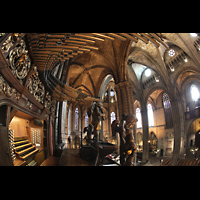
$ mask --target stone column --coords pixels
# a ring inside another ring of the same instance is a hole
[[[119,121],[121,119],[123,112],[123,108],[122,97],[121,90],[119,84],[118,84],[116,85],[115,86],[115,90],[117,95],[117,99],[119,114]]]
[[[133,112],[131,104],[131,99],[132,91],[130,94],[130,87],[129,87],[130,85],[128,81],[124,81],[124,82],[119,83],[116,85],[115,86],[115,90],[117,91],[117,95],[119,111],[119,114],[120,120],[121,118],[124,113],[128,114],[132,114]]]
[[[170,97],[171,104],[172,110],[173,123],[174,129],[174,145],[172,161],[172,166],[173,166],[177,165],[180,152],[181,136],[181,126],[179,110],[178,101],[176,98],[172,98]]]
[[[129,114],[130,109],[129,106],[129,94],[127,94],[127,89],[128,85],[127,81],[120,83],[120,87],[122,95],[123,110],[123,113]]]
[[[132,84],[129,84],[128,91],[130,102],[129,100],[130,108],[130,114],[136,114],[135,111],[134,104],[133,91]]]
[[[143,154],[142,161],[146,161],[144,162],[148,161],[149,157],[149,142],[148,144],[149,136],[149,129],[148,120],[147,107],[146,102],[141,102],[141,110],[142,120],[143,136]]]
[[[108,109],[107,107],[108,111],[108,134],[109,132],[108,139],[109,139],[112,134],[111,125],[111,118],[110,105],[110,97],[111,99],[110,94],[110,88],[108,91]]]

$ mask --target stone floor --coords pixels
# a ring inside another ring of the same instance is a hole
[[[64,149],[61,155],[59,162],[58,161],[58,166],[94,166],[95,161],[92,161],[88,162],[79,157],[79,149]],[[169,159],[169,157],[164,158],[158,157],[150,157],[148,162],[147,163],[143,163],[139,162],[135,165],[138,166],[158,166],[160,164],[160,160],[163,159]]]
[[[160,162],[162,158],[163,162],[164,160],[171,159],[171,157],[155,157],[151,156],[153,157],[150,156],[148,162],[146,163],[139,163],[138,167],[139,166],[158,166],[162,163]]]
[[[94,166],[95,162],[95,159],[90,161],[89,162],[81,158],[79,154],[79,149],[64,149],[60,157],[58,164],[58,166]],[[158,166],[161,164],[161,160],[162,160],[164,165],[165,161],[167,162],[173,158],[169,157],[160,157],[150,156],[148,162],[146,163],[139,161],[136,164],[136,166]],[[183,159],[178,162],[181,162],[179,166],[190,166],[190,160],[188,159]],[[107,165],[104,159],[104,164],[102,163],[101,162],[100,166],[119,166],[117,165],[109,164],[108,162]],[[184,162],[187,162],[185,165]],[[199,166],[199,163],[198,164]]]
[[[89,166],[88,162],[80,158],[79,153],[79,149],[64,149],[62,153],[59,161],[58,166]]]

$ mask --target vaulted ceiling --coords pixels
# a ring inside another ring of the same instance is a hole
[[[139,40],[145,44],[151,43],[156,47],[162,45],[165,49],[169,48],[159,34],[151,33],[28,33],[27,38],[30,54],[41,75],[42,73],[44,82],[52,92],[53,96],[58,99],[76,100],[79,99],[91,99],[94,97],[98,97],[99,91],[102,81],[106,75],[111,74],[117,82],[123,81],[123,77],[125,61],[127,49],[132,42],[137,43]],[[59,75],[55,76],[55,70]]]

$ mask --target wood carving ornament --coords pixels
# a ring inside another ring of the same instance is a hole
[[[135,123],[138,121],[135,115],[129,115],[123,114],[122,119],[119,123],[119,120],[114,120],[111,126],[112,128],[112,135],[115,136],[117,132],[119,133],[120,137],[120,162],[121,166],[132,166],[132,157],[135,155],[136,149],[132,132],[132,129]]]
[[[105,118],[105,114],[103,108],[103,104],[100,102],[93,102],[92,106],[89,107],[87,111],[89,118],[92,114],[92,120],[90,129],[88,137],[90,138],[91,132],[91,130],[93,135],[94,133],[94,138],[97,142],[98,138],[98,132],[101,128],[101,120],[104,120]],[[86,130],[87,129],[83,130],[86,131]]]

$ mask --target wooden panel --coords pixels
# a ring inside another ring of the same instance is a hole
[[[40,166],[45,160],[45,156],[44,151],[41,151],[37,153],[34,157],[34,159],[37,163],[36,167],[37,166]]]
[[[28,136],[27,135],[27,127],[29,127],[29,121],[25,119],[20,118],[15,116],[10,123],[9,128],[13,130],[14,130],[14,137]]]
[[[11,122],[10,121],[9,129],[15,130],[14,131],[14,138],[21,137],[19,138],[24,137],[28,138],[29,142],[33,143],[34,144],[32,141],[32,135],[31,135],[34,130],[34,135],[35,133],[38,137],[36,141],[37,144],[36,147],[38,149],[42,149],[43,147],[43,122],[41,119],[42,123],[42,126],[35,125],[33,119],[35,119],[35,118],[22,112],[18,111],[16,115],[18,116],[14,116]],[[41,141],[40,143],[38,142],[37,141],[39,141],[39,137]],[[40,136],[37,134],[40,133]],[[21,117],[18,117],[19,116]],[[22,118],[23,117],[25,118]]]
[[[0,126],[0,166],[12,166],[12,162],[9,152],[10,151],[9,147],[8,130],[6,127],[2,126]]]

